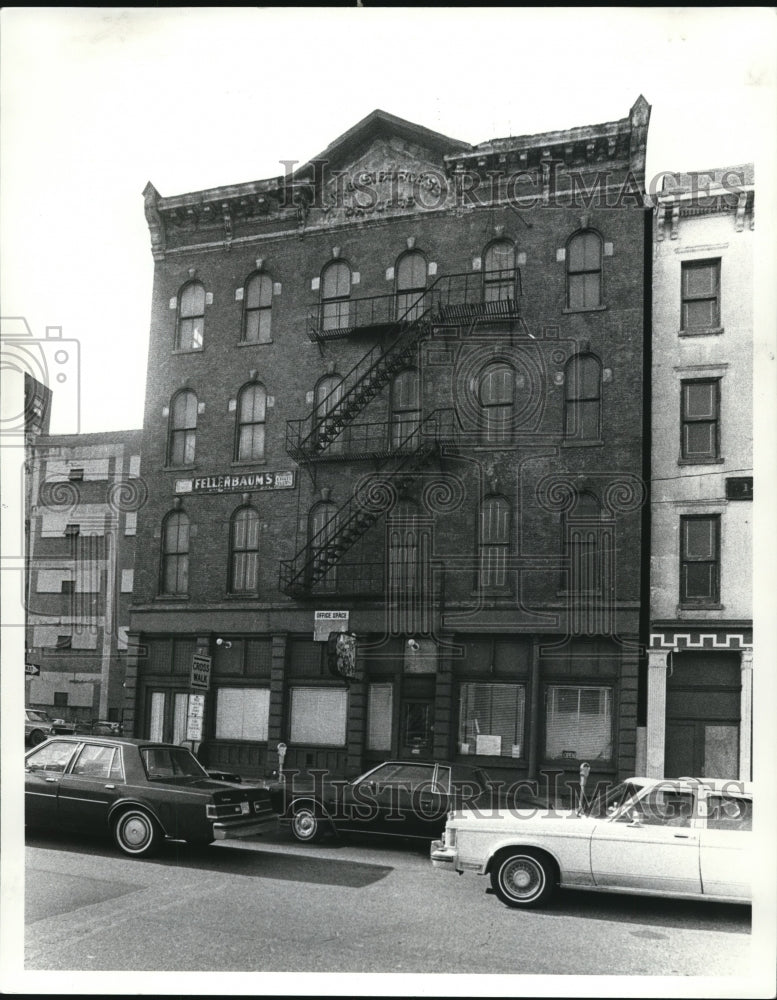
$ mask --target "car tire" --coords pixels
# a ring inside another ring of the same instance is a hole
[[[315,806],[310,804],[302,804],[293,807],[293,812],[291,822],[291,831],[294,838],[302,843],[313,843],[321,839],[324,833],[320,817],[317,813]]]
[[[157,850],[162,838],[162,833],[158,824],[150,814],[141,809],[131,809],[123,812],[115,819],[113,826],[114,839],[119,849],[125,853],[134,857],[147,857]]]
[[[36,746],[40,744],[46,740],[46,734],[40,730],[34,729],[29,736],[29,742],[31,746]]]
[[[556,886],[556,872],[554,863],[540,853],[527,849],[516,848],[498,855],[491,868],[491,885],[496,894],[507,906],[515,908],[529,908],[539,906],[550,898]]]

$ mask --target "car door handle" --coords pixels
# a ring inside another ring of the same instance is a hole
[[[678,839],[691,839],[691,835],[686,833],[674,833],[673,836]]]
[[[45,781],[49,783],[56,783],[58,779],[54,777],[47,777],[46,776]]]
[[[105,789],[114,790],[116,786],[114,785],[116,784],[107,784],[103,787],[107,788]]]

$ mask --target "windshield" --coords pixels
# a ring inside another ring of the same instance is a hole
[[[191,753],[185,748],[150,747],[141,749],[141,757],[149,780],[154,780],[174,778],[208,778],[208,773]]]
[[[639,796],[643,788],[628,781],[624,781],[602,792],[594,797],[584,810],[585,814],[593,818],[605,818],[611,815],[629,801]]]
[[[51,721],[47,714],[45,712],[39,711],[27,710],[27,716],[30,721],[49,722]]]

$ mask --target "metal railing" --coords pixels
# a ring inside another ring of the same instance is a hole
[[[342,557],[388,509],[355,492],[297,553],[294,558],[280,562],[279,590],[290,595],[309,590],[329,573],[331,569]],[[380,463],[375,475],[385,474],[398,496],[406,489],[411,481],[407,474],[412,472],[436,451],[448,447],[456,448],[460,428],[453,408],[434,411],[419,427],[414,427],[398,444],[396,451]]]
[[[402,367],[412,364],[418,342],[433,331],[436,326],[471,326],[481,322],[515,321],[521,317],[520,301],[521,289],[520,271],[516,268],[511,279],[503,279],[497,282],[486,282],[479,271],[440,276],[406,311],[393,325],[398,335],[387,348],[377,345],[370,349],[330,392],[305,418],[287,422],[286,449],[289,456],[302,461],[312,460],[328,450],[344,428],[390,380]],[[362,300],[350,300],[352,304],[390,299],[395,302],[396,296],[380,296]]]
[[[401,301],[395,293],[373,296],[322,301],[310,309],[308,315],[308,331],[312,340],[323,341],[346,337],[363,331],[384,332],[395,330],[404,318],[407,322],[413,318],[413,311],[424,297],[421,293],[411,304],[403,306]]]

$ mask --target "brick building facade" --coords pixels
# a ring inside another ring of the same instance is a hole
[[[582,761],[591,762],[591,781],[635,772],[644,487],[646,275],[652,222],[642,200],[649,107],[642,97],[620,121],[468,145],[377,110],[331,144],[318,158],[278,178],[164,198],[149,183],[144,195],[155,265],[143,449],[148,501],[140,512],[125,710],[137,735],[180,741],[192,735],[191,661],[197,652],[212,659],[199,751],[207,762],[259,776],[277,770],[279,742],[287,746],[285,767],[354,774],[387,757],[452,758],[481,764],[495,776],[536,778],[544,768],[574,781]],[[356,669],[346,678],[328,665],[328,621],[356,636]]]

